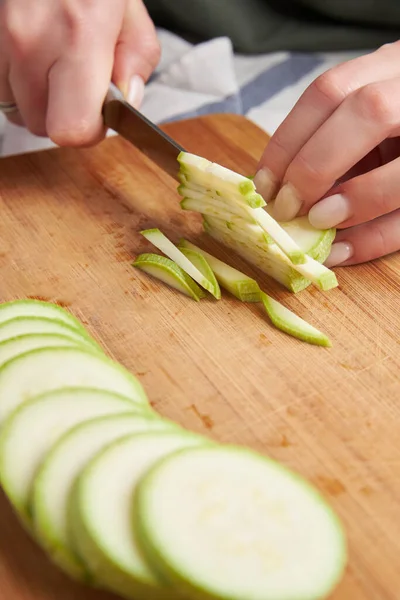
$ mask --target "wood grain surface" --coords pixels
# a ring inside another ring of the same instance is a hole
[[[139,377],[154,407],[162,414],[215,439],[248,445],[281,461],[311,480],[326,496],[342,518],[349,536],[350,567],[331,600],[398,600],[400,596],[400,256],[394,255],[367,265],[337,270],[340,288],[324,293],[312,286],[295,297],[237,258],[236,265],[258,279],[265,289],[332,337],[332,349],[309,346],[272,328],[258,305],[246,305],[225,294],[219,302],[210,298],[197,303],[132,268],[131,262],[138,253],[153,249],[137,232],[146,227],[158,227],[175,242],[183,235],[229,261],[234,258],[203,235],[198,215],[181,211],[175,182],[120,138],[111,138],[91,150],[60,149],[0,160],[0,301],[33,296],[60,303],[78,316],[109,353]],[[17,523],[4,497],[0,497],[0,598],[6,600],[100,600],[112,597],[77,585],[51,565]],[[171,124],[164,128],[187,149],[246,174],[252,173],[268,137],[254,125],[239,116],[220,115]]]

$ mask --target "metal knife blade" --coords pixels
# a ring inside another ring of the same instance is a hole
[[[119,134],[130,142],[173,178],[177,179],[179,165],[177,158],[180,152],[185,150],[176,141],[171,138],[153,123],[124,100],[122,95],[118,89],[114,84],[110,84],[110,88],[103,106],[103,117],[106,126]]]

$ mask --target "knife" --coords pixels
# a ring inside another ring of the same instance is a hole
[[[180,152],[185,149],[137,110],[124,100],[123,95],[115,85],[111,83],[103,107],[103,117],[105,125],[123,137],[130,142],[168,174],[172,177],[177,180],[179,165],[177,158]]]

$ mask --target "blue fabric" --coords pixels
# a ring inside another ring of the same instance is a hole
[[[161,123],[192,118],[209,114],[222,113],[232,113],[246,115],[248,111],[254,108],[270,99],[274,96],[296,83],[303,77],[312,71],[323,63],[323,59],[314,54],[306,54],[300,53],[293,54],[286,60],[269,68],[244,85],[236,94],[228,96],[221,101],[205,104],[199,107],[194,110],[179,114]]]

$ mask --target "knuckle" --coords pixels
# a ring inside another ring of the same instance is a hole
[[[64,7],[64,19],[65,25],[70,37],[70,41],[74,41],[75,37],[81,32],[84,26],[86,19],[86,9],[85,2],[82,3],[74,1],[67,1]]]
[[[311,84],[310,88],[315,95],[322,96],[327,103],[331,106],[336,106],[342,102],[346,96],[346,92],[344,88],[339,68],[334,68],[327,71],[315,79],[315,81]]]
[[[379,219],[371,223],[370,235],[373,240],[373,248],[375,257],[379,257],[384,256],[389,253],[390,249],[385,233],[384,227]]]
[[[88,146],[96,142],[98,138],[98,132],[94,129],[92,124],[86,121],[82,121],[73,127],[58,127],[49,132],[49,137],[56,145],[61,146],[77,147]]]
[[[36,36],[31,28],[27,28],[25,21],[22,17],[18,8],[11,3],[5,7],[3,15],[3,31],[6,37],[11,50],[13,54],[22,58],[30,54],[36,42]]]
[[[400,40],[396,40],[392,42],[388,42],[380,46],[375,52],[381,54],[387,54],[385,53],[392,55],[393,52],[397,54],[400,50]]]
[[[365,86],[356,92],[356,100],[360,113],[364,119],[374,121],[386,125],[394,124],[395,120],[395,112],[393,109],[393,103],[390,97],[379,83],[373,83]]]
[[[288,168],[285,178],[294,183],[299,181],[302,182],[302,187],[306,186],[313,189],[318,187],[324,182],[324,175],[321,171],[314,167],[303,151],[300,151]]]
[[[99,13],[97,0],[64,0],[63,14],[65,31],[67,32],[67,38],[70,46],[73,46],[81,41],[83,38],[91,35],[98,25],[97,20]]]
[[[161,56],[161,46],[156,36],[152,35],[145,38],[143,42],[143,53],[151,67],[155,68],[158,64],[160,60]]]

